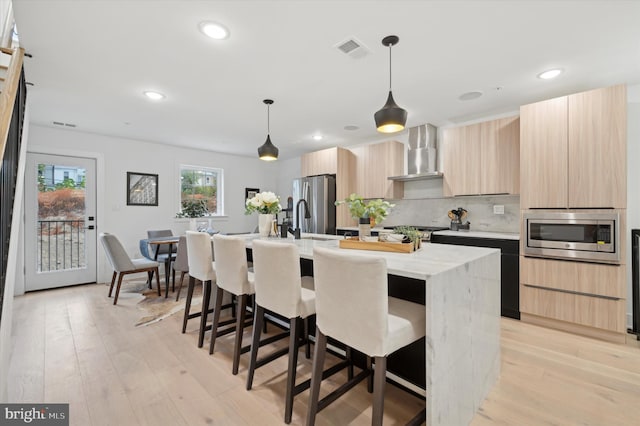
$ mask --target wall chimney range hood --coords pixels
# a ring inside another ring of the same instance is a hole
[[[408,181],[429,179],[442,178],[444,174],[437,170],[437,128],[431,124],[426,124],[410,128],[406,134],[408,138],[407,145],[407,174],[405,175],[388,177],[389,180],[400,181]]]

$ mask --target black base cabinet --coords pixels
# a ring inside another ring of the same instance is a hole
[[[470,237],[462,235],[460,236],[439,235],[434,232],[431,236],[431,243],[471,246],[493,248],[499,248],[501,251],[501,316],[520,319],[519,302],[519,240],[491,239]]]

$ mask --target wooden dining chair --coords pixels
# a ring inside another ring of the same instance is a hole
[[[149,281],[152,282],[153,275],[155,274],[158,291],[158,295],[161,296],[158,268],[160,263],[146,259],[131,259],[128,255],[115,235],[107,233],[100,233],[99,238],[103,246],[108,259],[114,270],[109,290],[108,297],[111,297],[116,277],[118,277],[115,296],[113,304],[116,305],[124,275],[138,273],[147,272]]]

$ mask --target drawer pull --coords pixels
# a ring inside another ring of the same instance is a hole
[[[622,299],[617,297],[607,296],[595,294],[568,290],[552,288],[541,286],[526,284],[523,283],[524,286],[527,287],[544,290],[565,293],[579,295],[591,297],[595,297],[603,299],[616,301]]]

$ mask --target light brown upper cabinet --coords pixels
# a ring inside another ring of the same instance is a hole
[[[355,182],[356,168],[355,155],[347,149],[335,147],[301,155],[301,171],[303,177],[327,174],[332,174],[336,176],[336,199],[341,200],[347,197],[356,190]],[[353,219],[351,219],[348,209],[346,205],[336,207],[336,224],[338,227],[351,226],[355,226]]]
[[[375,198],[400,199],[403,197],[404,187],[403,182],[387,180],[391,176],[396,176],[404,174],[404,144],[397,141],[388,141],[380,143],[365,145],[350,149],[355,154],[356,160],[356,193],[366,199]]]
[[[301,169],[303,177],[320,175],[325,174],[336,174],[338,167],[338,148],[334,147],[301,155],[302,157]]]
[[[626,208],[626,86],[618,85],[553,99],[521,107],[521,149],[520,153],[521,175],[521,205],[523,209],[532,208]]]
[[[569,172],[568,179],[570,208],[599,207],[609,207],[626,208],[626,187],[627,171],[626,163],[627,129],[626,113],[627,107],[625,84],[607,88],[594,90],[569,96],[568,103],[568,134]]]
[[[443,133],[442,149],[443,153],[443,191],[445,196],[488,194],[519,194],[519,116],[488,121],[461,127],[445,129]]]
[[[561,97],[520,107],[520,172],[521,208],[565,208],[568,204],[568,172],[567,97]]]

